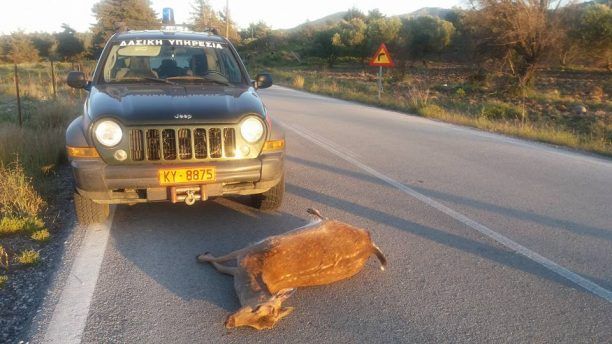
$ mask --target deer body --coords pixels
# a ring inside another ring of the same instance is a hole
[[[386,263],[385,257],[372,241],[368,231],[337,221],[323,219],[318,211],[309,209],[310,213],[320,217],[317,221],[284,234],[270,237],[251,246],[233,252],[225,256],[216,258],[208,254],[198,255],[198,261],[211,263],[220,271],[234,276],[234,287],[243,307],[227,318],[226,327],[249,326],[259,329],[273,327],[276,322],[291,312],[293,308],[282,308],[282,302],[292,295],[296,288],[328,284],[351,277],[362,269],[370,255],[375,254],[381,262],[381,270]],[[226,266],[219,263],[236,259],[237,267]]]

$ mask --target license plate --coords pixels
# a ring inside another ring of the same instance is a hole
[[[160,169],[158,174],[160,185],[191,184],[197,184],[205,182],[216,181],[216,173],[215,168],[185,168],[183,169]]]

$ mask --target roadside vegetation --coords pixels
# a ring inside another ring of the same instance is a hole
[[[70,121],[77,115],[82,105],[80,94],[67,87],[62,80],[68,71],[78,67],[71,63],[56,63],[54,67],[56,78],[56,91],[54,96],[49,63],[20,63],[18,67],[22,121],[22,126],[19,125],[15,84],[14,65],[6,64],[0,66],[0,264],[0,274],[5,286],[10,280],[12,275],[22,273],[23,268],[35,265],[40,261],[40,251],[52,237],[57,215],[53,203],[60,187],[57,169],[66,161],[65,150],[65,130]],[[81,68],[91,68],[89,63]]]
[[[553,71],[542,72],[549,82],[536,83],[535,87],[518,96],[496,91],[489,86],[469,81],[469,74],[459,67],[432,63],[427,69],[418,66],[400,82],[398,75],[390,74],[384,78],[384,91],[380,101],[377,97],[376,77],[374,73],[361,73],[346,65],[344,70],[313,70],[309,68],[270,68],[277,83],[293,88],[353,101],[467,126],[548,143],[570,147],[612,156],[612,104],[608,97],[604,98],[599,84],[606,82],[607,73],[599,71],[581,71],[573,78],[568,78],[563,72]]]
[[[299,89],[491,131],[612,156],[612,10],[606,2],[571,3],[565,6],[555,1],[517,1],[477,0],[468,10],[429,8],[402,16],[386,17],[376,10],[366,14],[354,9],[288,30],[272,30],[263,23],[254,24],[243,32],[241,51],[253,74],[264,70],[272,72],[277,83]],[[366,66],[368,61],[382,41],[388,46],[397,66],[385,70],[384,89],[381,99],[377,97],[376,74],[379,68]]]

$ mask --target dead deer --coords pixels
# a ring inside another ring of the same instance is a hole
[[[209,262],[220,272],[234,276],[234,286],[242,307],[226,319],[225,328],[249,326],[259,330],[272,328],[278,321],[293,312],[293,307],[282,308],[282,303],[290,297],[298,287],[324,285],[352,277],[362,269],[371,254],[375,254],[381,264],[381,270],[385,269],[386,259],[383,253],[373,242],[368,231],[339,221],[329,220],[321,216],[319,211],[308,208],[308,213],[316,216],[316,220],[304,226],[283,234],[269,237],[259,242],[221,257],[215,257],[206,252],[196,257],[199,262]],[[236,259],[236,267],[220,264]]]

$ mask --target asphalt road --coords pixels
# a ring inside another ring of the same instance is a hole
[[[219,200],[194,206],[158,204],[116,207],[105,250],[99,254],[101,263],[83,325],[82,342],[162,343],[223,342],[267,343],[450,342],[575,342],[603,343],[612,341],[612,300],[606,300],[612,289],[612,161],[333,99],[276,87],[260,92],[274,118],[287,127],[287,194],[282,208],[274,214],[258,213],[237,200]],[[370,229],[390,262],[386,272],[379,271],[374,258],[357,277],[327,286],[300,289],[288,302],[296,310],[272,331],[224,330],[223,319],[239,306],[230,278],[194,261],[195,255],[207,250],[220,255],[268,236],[303,225],[308,220],[307,207],[319,208],[324,215]],[[72,324],[60,324],[70,330]]]

